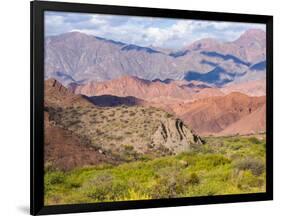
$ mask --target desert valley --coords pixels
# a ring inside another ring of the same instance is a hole
[[[249,29],[233,41],[229,42],[208,38],[198,40],[178,50],[163,49],[155,47],[144,47],[77,32],[70,32],[54,36],[48,36],[45,40],[45,99],[44,103],[45,139],[45,201],[46,205],[111,201],[168,198],[261,192],[265,191],[266,83],[266,60],[265,31],[257,29]]]

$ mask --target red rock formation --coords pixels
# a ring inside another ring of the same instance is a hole
[[[220,132],[232,124],[244,118],[253,112],[265,105],[265,97],[250,97],[246,95],[239,93],[232,93],[225,96],[212,97],[199,100],[189,103],[184,104],[181,109],[178,113],[186,124],[190,125],[194,130],[200,134],[215,134]]]
[[[44,100],[45,106],[53,105],[58,106],[58,105],[62,107],[71,106],[92,106],[92,105],[84,96],[75,94],[70,90],[65,87],[55,79],[50,79],[45,81],[44,86],[44,93],[45,95]]]
[[[181,100],[191,100],[193,91],[191,89],[184,87],[172,82],[167,84],[160,82],[153,82],[145,80],[130,76],[123,76],[116,79],[108,81],[100,82],[91,82],[87,84],[76,87],[75,92],[77,94],[81,94],[89,96],[108,95],[113,95],[122,97],[131,96],[142,99],[154,102],[167,102],[170,100],[174,101]]]

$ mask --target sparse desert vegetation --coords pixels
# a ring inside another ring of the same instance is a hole
[[[168,120],[174,122],[179,121],[172,115],[159,109],[151,107],[134,106],[108,107],[93,107],[63,107],[65,108],[48,107],[49,116],[50,120],[64,128],[78,135],[87,137],[91,140],[92,146],[98,147],[106,151],[110,150],[112,154],[118,156],[127,161],[128,157],[123,158],[123,156],[127,154],[123,147],[125,146],[132,145],[132,148],[138,153],[147,153],[147,152],[164,155],[170,151],[161,145],[157,145],[153,144],[153,136],[162,124],[163,132],[158,132],[167,136],[167,131],[172,123],[166,122]],[[146,147],[151,144],[151,149]],[[155,135],[156,139],[160,138]],[[176,127],[176,124],[171,126]],[[161,134],[159,135],[161,139]]]

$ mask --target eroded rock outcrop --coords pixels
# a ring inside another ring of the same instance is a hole
[[[156,131],[152,136],[152,145],[157,148],[157,147],[162,146],[170,150],[171,153],[178,153],[186,151],[190,151],[193,145],[201,145],[202,143],[201,138],[195,134],[179,119],[164,119],[160,124],[157,130]]]

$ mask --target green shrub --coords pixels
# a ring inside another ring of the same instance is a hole
[[[264,163],[260,160],[255,158],[250,157],[246,157],[246,158],[240,160],[236,162],[236,168],[238,168],[240,170],[249,170],[255,175],[260,175],[264,172],[265,168],[265,167]]]
[[[130,145],[123,145],[125,151],[133,151],[134,150],[134,146]]]
[[[128,189],[126,185],[126,182],[123,182],[119,180],[114,179],[113,175],[107,174],[103,174],[98,176],[91,182],[91,183],[90,187],[88,187],[85,193],[86,193],[87,197],[98,201],[115,200],[121,200],[125,198],[128,193]]]
[[[163,173],[165,174],[160,174],[160,175],[157,180],[156,183],[152,189],[151,193],[151,197],[155,199],[164,198],[173,198],[177,196],[178,192],[183,192],[178,190],[182,189],[178,187],[181,186],[182,188],[182,185],[178,185],[176,179],[177,172],[173,170],[170,170],[170,171]]]
[[[189,187],[194,186],[200,183],[200,180],[197,174],[193,172],[191,173],[179,171],[181,170],[176,167],[165,167],[167,168],[163,168],[158,171],[156,184],[154,186],[151,191],[151,197],[156,198],[154,199],[163,198],[167,198],[180,197],[184,195],[188,188]]]
[[[99,136],[103,134],[105,133],[101,130],[100,129],[96,129],[96,134]]]
[[[65,182],[65,175],[64,173],[59,171],[54,171],[56,172],[51,172],[46,174],[45,177],[45,183],[50,185],[57,184],[61,184]]]
[[[79,120],[75,120],[73,121],[69,121],[67,125],[67,127],[75,126],[76,125],[82,122]]]
[[[166,118],[170,118],[174,116],[173,115],[169,113],[166,113],[165,116]]]
[[[100,175],[95,178],[91,183],[91,187],[88,188],[86,194],[88,197],[95,200],[104,201],[108,195],[111,191],[112,181],[112,176],[110,175],[104,174],[106,175]]]
[[[262,178],[258,178],[254,175],[253,175],[251,171],[245,171],[241,174],[243,175],[238,179],[238,183],[237,186],[242,190],[250,190],[250,188],[257,187],[259,188],[263,186],[264,184],[264,180]]]
[[[214,169],[214,167],[225,165],[231,163],[231,161],[227,158],[221,155],[217,154],[208,154],[205,156],[203,156],[196,161],[196,164],[198,168],[209,170]]]
[[[65,174],[63,172],[57,171],[46,171],[44,177],[44,188],[45,192],[53,191],[57,189],[55,188],[60,188],[64,186],[66,178]]]
[[[141,155],[134,150],[134,146],[130,145],[123,145],[122,148],[122,150],[120,154],[119,155],[120,159],[128,162],[131,161],[133,161],[139,159],[140,156]]]
[[[134,133],[131,131],[126,131],[125,134],[128,135],[132,135]]]
[[[195,173],[191,173],[188,180],[188,183],[193,185],[198,184],[199,184],[199,180],[200,182],[198,175]]]
[[[230,140],[233,142],[240,142],[240,139],[238,137],[236,137]]]
[[[111,117],[115,116],[115,111],[114,111],[107,116]]]
[[[254,144],[261,144],[262,142],[262,141],[255,137],[252,137],[248,138],[249,141]]]

